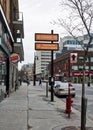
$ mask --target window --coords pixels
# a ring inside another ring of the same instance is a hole
[[[84,58],[85,57],[80,56],[79,59],[79,61],[83,62]]]
[[[79,70],[83,70],[83,66],[79,66]]]
[[[89,66],[85,66],[85,70],[89,70]]]
[[[72,66],[72,70],[78,70],[78,66]]]
[[[90,62],[93,62],[93,57],[90,57]]]
[[[93,71],[93,66],[92,67],[91,65],[90,70]]]

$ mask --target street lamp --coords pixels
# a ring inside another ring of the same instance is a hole
[[[37,85],[36,84],[36,60],[39,58],[36,56],[34,56],[34,66],[33,79],[33,86]]]

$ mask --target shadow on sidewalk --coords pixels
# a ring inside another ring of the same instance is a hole
[[[69,126],[59,129],[61,128],[57,128],[60,126],[54,128],[51,130],[81,130],[81,128],[79,127],[73,126]],[[93,130],[93,127],[86,127],[86,130]]]

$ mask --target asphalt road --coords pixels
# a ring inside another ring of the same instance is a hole
[[[85,96],[87,99],[87,114],[93,121],[93,86],[92,84],[89,88],[86,84],[85,87]],[[72,106],[78,110],[81,111],[81,104],[82,90],[82,85],[76,84],[75,83],[76,93],[76,97],[74,99],[73,105]]]
[[[93,120],[93,86],[92,84],[89,88],[86,84],[85,86],[85,96],[87,99],[87,113],[86,113],[88,117],[92,120]],[[76,89],[76,95],[74,99],[73,97],[73,102],[72,107],[73,107],[79,111],[81,111],[81,104],[82,90],[82,84],[74,84]],[[64,98],[60,98],[60,100],[64,100],[62,101],[66,102],[66,97]],[[41,83],[43,84],[41,85],[45,87],[47,85],[45,83]]]

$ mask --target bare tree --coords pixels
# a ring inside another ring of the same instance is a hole
[[[79,42],[81,42],[78,38],[80,35],[83,36],[82,43],[83,41],[84,43],[85,38],[85,34],[87,34],[87,45],[85,48],[83,45],[83,47],[85,54],[84,60],[83,73],[82,91],[82,100],[81,107],[82,105],[81,112],[81,129],[84,130],[85,130],[85,118],[84,120],[86,114],[85,113],[86,98],[85,97],[85,69],[87,54],[90,47],[90,45],[92,41],[93,37],[92,32],[93,34],[93,0],[61,0],[60,6],[61,4],[61,9],[63,16],[62,14],[62,18],[58,18],[57,21],[53,21],[53,24],[57,24],[61,26],[65,29],[67,33],[74,37],[74,39],[75,39]],[[67,12],[65,17],[64,13]]]
[[[62,12],[63,16],[62,14],[62,18],[58,18],[58,20],[57,21],[53,21],[53,24],[57,24],[65,28],[66,31],[72,36],[76,39],[79,40],[77,39],[80,35],[84,36],[84,34],[87,34],[88,36],[88,44],[87,48],[85,48],[87,52],[88,50],[88,48],[92,40],[93,35],[92,37],[91,33],[93,33],[93,4],[92,0],[60,0],[63,1],[59,4],[61,4]],[[67,14],[65,15],[67,16],[63,17],[65,10],[66,10],[68,14]]]

